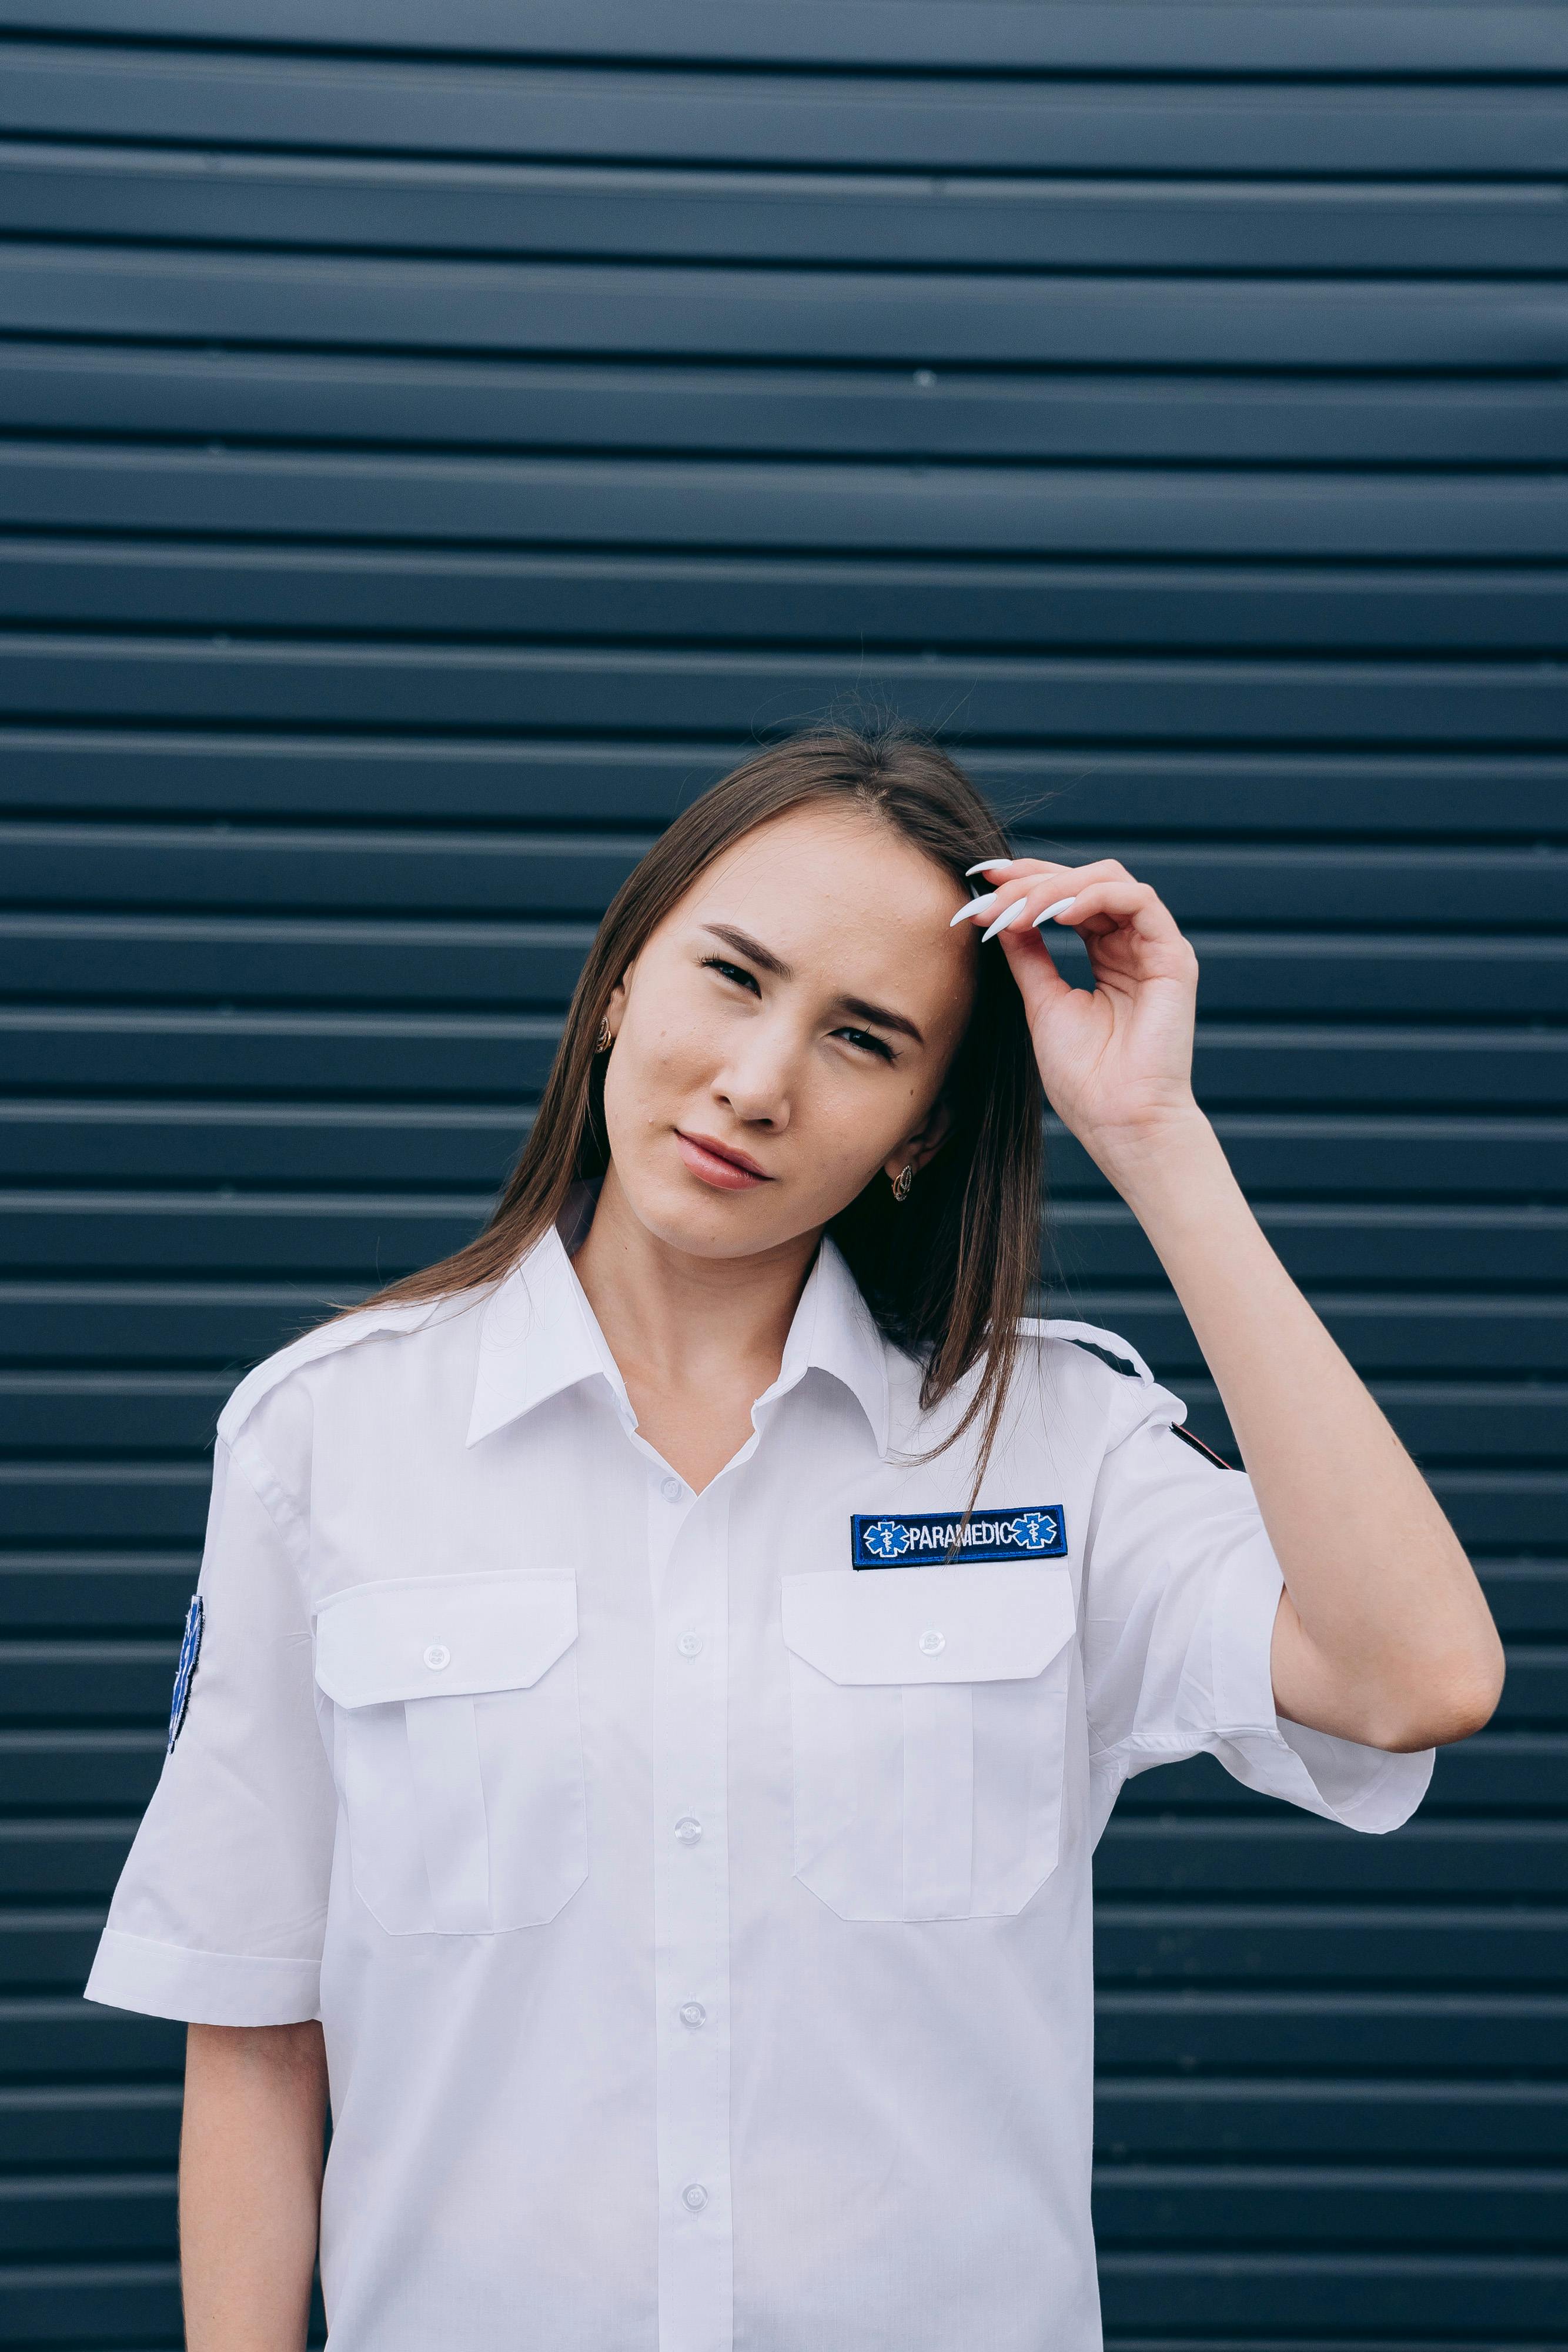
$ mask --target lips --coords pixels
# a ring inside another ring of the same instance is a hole
[[[747,1155],[707,1136],[691,1135],[676,1129],[676,1142],[685,1164],[695,1176],[715,1188],[734,1191],[752,1189],[770,1180],[767,1171]]]

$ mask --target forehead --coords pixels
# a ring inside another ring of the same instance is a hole
[[[976,944],[972,927],[951,930],[948,920],[967,894],[955,879],[894,828],[865,812],[812,805],[768,822],[746,835],[709,865],[667,919],[670,929],[716,922],[738,927],[792,966],[798,982],[832,995],[855,994],[904,1012],[925,1026],[915,998],[928,1017],[948,1000],[968,1003]]]

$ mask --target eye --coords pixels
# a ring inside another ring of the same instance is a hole
[[[709,955],[701,959],[702,967],[714,970],[725,978],[759,996],[760,990],[755,976],[745,969],[717,955]]]
[[[831,1034],[848,1041],[859,1050],[872,1054],[891,1063],[895,1057],[892,1049],[885,1041],[874,1034],[862,1029],[852,1028],[841,1028]]]

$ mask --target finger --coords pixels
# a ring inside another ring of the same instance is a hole
[[[1019,857],[986,860],[966,870],[969,877],[981,877],[978,887],[994,889],[1009,882],[1027,882],[1039,875],[1099,870],[1095,868],[1071,868],[1050,859]]]
[[[1037,927],[1050,919],[1071,919],[1068,912],[1082,901],[1083,877],[1097,875],[1116,887],[1135,891],[1142,888],[1113,861],[1102,861],[1092,867],[1071,868],[1056,866],[1039,866],[1002,881],[995,890],[978,895],[951,918],[953,927],[966,920],[985,922],[981,943],[1025,921]]]
[[[1071,874],[1081,877],[1096,876],[1124,876],[1128,871],[1118,860],[1108,858],[1093,860],[1076,866],[1047,858],[1019,857],[984,860],[966,870],[968,876],[986,875],[993,884],[1007,877],[1026,877],[1047,872]]]
[[[967,920],[989,922],[1025,895],[1031,899],[1030,920],[1037,919],[1044,906],[1073,894],[1087,878],[1129,878],[1118,862],[1104,859],[1078,868],[1043,860],[986,861],[1009,869],[994,877],[994,887],[977,893],[950,918],[950,928]]]
[[[1048,919],[1066,920],[1077,900],[1071,895],[1056,898],[1037,912],[1032,909],[1039,890],[1032,890],[1007,903],[982,935],[982,945],[990,939],[1027,920],[1037,931]]]
[[[998,900],[999,892],[993,890],[978,893],[967,903],[959,908],[950,919],[949,928],[954,928],[968,919],[988,919],[994,912]]]
[[[970,903],[977,916],[988,918],[1024,903],[1029,921],[1037,926],[1048,919],[1064,919],[1075,929],[1097,916],[1103,929],[1137,919],[1151,935],[1161,929],[1179,938],[1175,921],[1151,886],[1138,882],[1117,860],[1103,860],[1075,867],[1036,861],[1016,862],[1019,871]],[[1011,916],[1014,921],[1025,919],[1022,914]],[[966,907],[959,919],[970,914]]]
[[[1000,936],[1000,947],[1025,1003],[1027,1015],[1030,1022],[1050,1003],[1078,992],[1061,973],[1040,932],[1026,924],[1010,928]]]
[[[982,944],[1008,929],[1022,919],[1028,911],[1030,901],[1027,892],[1007,902],[981,935]]]
[[[950,919],[949,929],[967,920],[988,922],[1000,910],[1005,914],[1014,908],[1021,908],[1026,902],[1027,893],[1014,885],[1004,884],[997,889],[979,893],[959,908]],[[998,923],[983,935],[988,938],[1003,926]]]
[[[1049,920],[1065,921],[1078,902],[1076,895],[1070,895],[1053,901],[1031,918],[1032,926],[1037,931]]]
[[[1082,938],[1097,979],[1106,979],[1119,970],[1124,978],[1166,979],[1196,986],[1198,960],[1163,901],[1149,886],[1135,884],[1128,877],[1124,881],[1094,883],[1077,894],[1074,904],[1056,919]]]
[[[1186,945],[1178,926],[1153,887],[1124,875],[1085,882],[1075,890],[1071,904],[1056,913],[1056,919],[1077,931],[1130,928],[1152,942]]]

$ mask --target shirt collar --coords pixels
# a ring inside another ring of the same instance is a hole
[[[494,1290],[484,1311],[467,1444],[473,1445],[557,1394],[596,1377],[604,1381],[626,1429],[637,1426],[622,1377],[571,1265],[563,1232],[552,1226]],[[792,1319],[778,1379],[757,1404],[769,1407],[815,1369],[847,1387],[861,1405],[883,1456],[888,1452],[890,1411],[884,1341],[841,1254],[825,1234]],[[573,1200],[561,1222],[574,1239],[585,1224],[581,1203]]]
[[[890,1430],[890,1392],[884,1340],[842,1255],[825,1234],[787,1337],[779,1379],[766,1395],[769,1401],[780,1397],[813,1369],[830,1375],[853,1394],[864,1412],[881,1454],[888,1453]]]
[[[552,1225],[493,1291],[484,1311],[467,1444],[471,1445],[564,1391],[598,1376],[607,1382],[625,1424],[634,1426],[634,1416],[622,1381],[575,1274],[560,1231]]]

